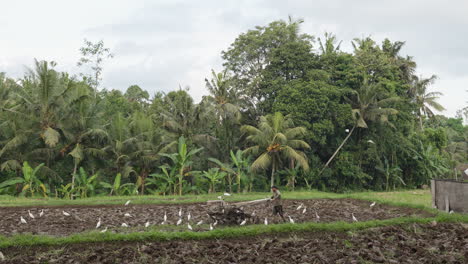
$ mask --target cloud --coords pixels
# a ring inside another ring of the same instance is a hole
[[[85,0],[70,5],[58,0],[48,0],[46,4],[20,0],[2,4],[3,13],[0,19],[0,32],[3,36],[0,49],[9,51],[0,60],[0,70],[18,76],[24,65],[32,65],[33,58],[57,60],[61,69],[77,72],[75,65],[79,57],[78,49],[85,37],[94,41],[103,39],[115,54],[115,58],[105,64],[103,79],[105,88],[125,90],[131,84],[137,84],[153,93],[157,91],[168,91],[189,84],[191,93],[197,101],[206,93],[204,78],[210,76],[211,69],[220,70],[222,66],[221,51],[227,49],[239,34],[260,25],[265,25],[274,20],[287,19],[288,15],[306,20],[302,27],[303,32],[318,36],[329,30],[343,41],[342,48],[351,50],[350,42],[353,38],[371,36],[378,41],[388,38],[407,42],[401,53],[413,56],[418,64],[418,73],[427,76],[435,73],[440,77],[432,89],[441,91],[445,94],[441,101],[449,108],[445,114],[454,115],[457,109],[465,105],[468,58],[468,36],[464,33],[468,27],[468,1],[458,0],[447,2],[435,0],[389,1],[361,0],[314,0],[237,0],[217,1],[213,0],[197,1],[167,0],[103,0],[99,1]],[[34,8],[24,10],[25,3]],[[23,19],[17,19],[18,14],[22,14]]]

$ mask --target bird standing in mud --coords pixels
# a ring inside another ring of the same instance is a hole
[[[125,227],[129,227],[129,225],[125,223],[121,223],[123,224],[120,226]]]
[[[98,229],[101,225],[101,218],[99,218],[97,224],[96,225],[96,229]]]
[[[177,226],[181,224],[182,222],[182,218],[179,218],[179,219],[176,224]]]
[[[374,207],[376,204],[375,200],[374,202],[370,204],[370,208]]]
[[[182,217],[182,209],[180,208],[178,213],[179,217]]]
[[[214,229],[214,228],[212,224],[211,223],[209,229],[210,227],[210,231]]]
[[[190,211],[187,216],[188,221],[190,221],[191,217]]]
[[[44,215],[44,211],[43,208],[39,214],[39,217],[42,217]]]
[[[150,223],[148,220],[145,224],[146,229],[148,226],[149,228]]]
[[[288,216],[290,223],[294,224],[295,223],[294,219],[290,216]]]
[[[130,204],[131,200],[128,200],[125,204],[125,206],[128,206]]]
[[[202,224],[203,224],[203,220],[200,220],[196,225],[198,226]]]
[[[302,202],[296,209],[297,210],[299,210],[304,206]]]
[[[189,222],[187,225],[187,227],[191,232],[193,229],[192,227]]]
[[[62,213],[63,215],[68,217],[69,216],[71,215],[67,212],[66,211],[62,211]]]
[[[267,225],[268,225],[268,220],[267,216],[264,220],[264,224]]]
[[[32,219],[36,218],[34,216],[30,211],[29,209],[28,211],[29,217]]]
[[[246,224],[247,219],[244,219],[240,224],[240,226],[242,226]]]
[[[23,224],[27,224],[26,220],[21,216],[20,218],[20,222]]]
[[[106,228],[101,231],[100,232],[100,233],[104,233],[107,232],[108,228],[109,227],[104,227]]]
[[[357,218],[355,217],[353,213],[352,214],[352,218],[353,222],[358,222]]]
[[[320,220],[320,216],[318,215],[317,211],[315,211],[315,215],[318,222]]]
[[[132,217],[131,214],[127,213],[125,213],[124,216],[127,217]]]
[[[307,210],[307,207],[303,207],[305,208],[303,209],[302,214],[305,214]]]

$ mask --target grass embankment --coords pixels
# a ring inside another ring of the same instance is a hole
[[[216,199],[221,193],[215,194],[192,195],[176,196],[159,196],[155,195],[135,196],[101,196],[74,200],[70,200],[51,198],[32,198],[5,196],[0,196],[0,207],[41,206],[53,206],[106,205],[122,204],[129,200],[134,204],[170,204],[193,203],[200,203]],[[291,192],[283,191],[283,199],[315,199],[328,198],[332,199],[343,198],[350,198],[361,199],[395,205],[409,205],[413,207],[426,208],[430,208],[431,204],[430,192],[422,190],[413,190],[409,191],[389,192],[365,192],[342,194],[314,191],[307,191]],[[225,197],[225,201],[245,201],[265,198],[270,196],[271,194],[263,192],[258,193],[237,194],[233,194],[229,197]]]
[[[409,191],[389,192],[367,192],[344,194],[338,194],[314,191],[308,192],[283,192],[284,199],[353,198],[379,202],[385,204],[410,207],[424,209],[436,213],[435,217],[424,218],[416,217],[408,217],[352,223],[341,222],[327,223],[310,223],[266,225],[254,225],[242,227],[227,227],[205,232],[169,232],[161,231],[156,228],[150,229],[146,232],[118,233],[104,233],[92,232],[76,234],[65,237],[55,237],[25,234],[21,234],[10,237],[0,237],[0,248],[15,246],[60,245],[76,243],[128,241],[139,241],[152,240],[165,241],[181,239],[206,239],[235,238],[249,236],[265,235],[275,233],[324,231],[335,232],[357,231],[369,228],[416,223],[429,223],[433,221],[442,222],[459,222],[468,223],[468,215],[450,214],[438,212],[431,208],[431,199],[429,191],[413,190]],[[129,199],[134,204],[173,204],[203,202],[216,198],[219,194],[212,194],[208,195],[164,196],[100,197],[96,197],[78,200],[43,199],[0,197],[1,206],[30,206],[89,205],[122,204]],[[247,194],[234,194],[230,197],[226,197],[226,201],[244,201],[268,197],[269,193],[251,193]]]
[[[319,231],[334,232],[340,232],[357,231],[370,228],[418,223],[419,224],[426,224],[435,220],[439,223],[450,222],[455,222],[468,223],[468,216],[456,214],[452,215],[444,214],[439,214],[438,216],[428,218],[408,217],[352,223],[341,222],[327,223],[317,223],[281,224],[265,226],[266,225],[254,225],[242,227],[227,227],[211,231],[201,232],[164,232],[151,230],[146,232],[137,232],[124,234],[116,233],[105,233],[91,232],[79,234],[75,234],[67,237],[55,237],[24,234],[7,237],[0,237],[0,248],[4,248],[14,246],[46,246],[63,245],[77,243],[90,243],[128,241],[143,241],[154,240],[159,241],[182,240],[217,239],[228,238],[233,238],[293,232],[315,232]]]

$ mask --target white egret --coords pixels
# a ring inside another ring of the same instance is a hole
[[[36,218],[34,216],[30,211],[29,209],[28,211],[29,217],[33,219]]]
[[[294,224],[295,222],[293,218],[290,217],[292,216],[288,216],[289,218],[290,223]]]
[[[181,216],[182,218],[182,209],[180,208],[178,213],[180,218]]]
[[[164,221],[160,223],[162,224],[160,225],[165,225],[166,222]]]
[[[26,220],[21,216],[20,218],[20,222],[23,224],[27,224]]]
[[[0,250],[0,261],[5,261],[5,256],[4,255]]]
[[[101,225],[101,218],[99,218],[97,223],[96,228],[97,230]]]
[[[125,204],[125,206],[128,206],[130,204],[131,200],[128,200]]]
[[[42,217],[44,214],[44,210],[42,209],[39,215],[39,217]]]
[[[267,217],[265,217],[264,224],[267,225],[268,225],[268,221]]]
[[[107,232],[108,227],[105,227],[105,229],[101,230],[100,233],[104,233]]]
[[[210,231],[214,229],[213,225],[211,223],[210,226]]]
[[[353,222],[358,222],[357,218],[355,217],[353,213],[352,214],[352,218]]]
[[[220,200],[223,200],[223,197],[221,196],[216,197]]]
[[[219,223],[218,222],[216,219],[215,222],[214,221],[213,226],[215,226]]]
[[[225,212],[224,207],[222,210],[223,215]]]
[[[129,225],[125,223],[121,223],[123,224],[120,226],[125,227],[129,227]]]
[[[187,228],[192,231],[193,229],[191,225],[190,224],[189,222],[187,225]]]
[[[231,196],[231,194],[226,192],[222,195],[227,196]]]
[[[148,220],[145,224],[146,229],[148,226],[149,228],[150,223]]]
[[[319,221],[320,220],[320,216],[318,215],[317,211],[315,211],[315,215],[317,220]]]
[[[252,212],[252,216],[255,216],[256,215],[256,211],[255,210]]]
[[[63,215],[68,217],[69,216],[71,215],[67,212],[66,211],[62,211],[62,213]]]
[[[132,215],[128,213],[125,213],[124,216],[127,217],[132,217]]]
[[[191,217],[190,211],[187,216],[188,221],[190,221]]]
[[[181,224],[182,222],[182,218],[180,218],[177,222],[176,224],[177,226]]]
[[[303,209],[302,214],[305,214],[307,210],[307,207],[303,207],[305,208]]]
[[[368,140],[367,142],[371,144],[375,144],[376,143],[372,140]]]
[[[296,209],[296,210],[300,210],[303,206],[302,202]]]
[[[349,129],[345,129],[345,132],[348,133],[349,133],[350,130]]]
[[[164,216],[164,222],[168,221],[167,220],[167,215],[165,211]]]
[[[449,214],[453,214],[454,212],[455,211],[451,210],[450,209]]]
[[[247,219],[244,219],[240,224],[240,226],[242,226],[246,224]]]
[[[376,204],[375,200],[374,202],[370,204],[370,206],[371,208],[375,206]]]
[[[202,224],[203,224],[203,220],[200,220],[196,225],[198,226]]]

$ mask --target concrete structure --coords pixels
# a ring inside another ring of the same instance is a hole
[[[448,212],[451,210],[458,213],[468,213],[468,182],[463,182],[452,180],[431,180],[432,204],[434,208]]]

